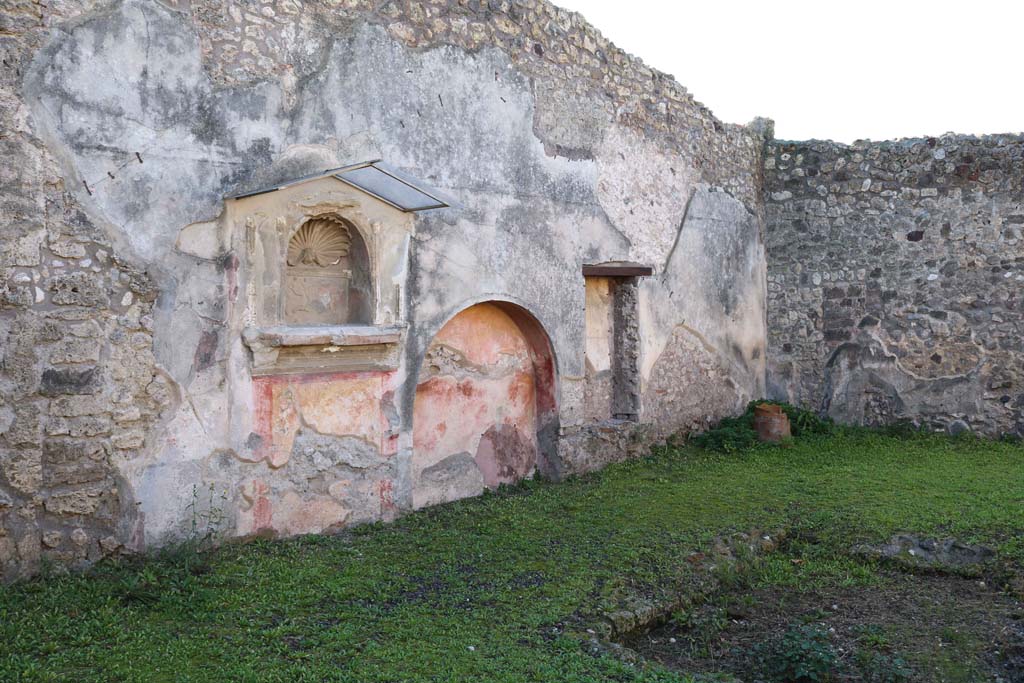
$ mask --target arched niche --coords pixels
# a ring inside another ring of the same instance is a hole
[[[283,310],[283,320],[288,325],[323,325],[368,324],[372,322],[373,308],[373,294],[370,259],[366,244],[359,231],[351,222],[336,214],[327,214],[307,219],[289,239],[285,256]]]
[[[450,319],[436,334],[425,354],[419,372],[413,411],[413,506],[418,508],[479,494],[484,490],[546,472],[553,457],[558,428],[556,368],[551,342],[540,323],[525,308],[505,301],[489,301],[469,306]]]

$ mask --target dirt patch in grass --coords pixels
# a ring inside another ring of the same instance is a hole
[[[914,575],[891,570],[879,570],[876,585],[819,587],[812,590],[777,586],[724,590],[703,606],[675,614],[667,623],[646,634],[634,635],[625,645],[675,671],[694,674],[729,673],[748,683],[768,680],[766,660],[783,651],[782,635],[803,628],[822,634],[824,646],[834,658],[831,677],[819,679],[837,681],[908,681],[936,683],[971,683],[983,681],[1024,682],[1024,603],[981,580],[939,575]]]

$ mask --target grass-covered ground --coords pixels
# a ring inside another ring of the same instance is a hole
[[[661,449],[650,458],[608,468],[596,475],[560,484],[537,482],[407,516],[394,524],[359,527],[351,535],[233,544],[199,557],[181,552],[120,567],[102,566],[86,576],[53,577],[0,589],[0,681],[43,681],[677,681],[686,679],[657,664],[631,665],[610,656],[592,654],[569,632],[627,592],[656,592],[690,565],[685,558],[731,530],[790,528],[816,540],[813,560],[770,562],[770,577],[757,580],[774,585],[853,585],[870,581],[871,567],[845,554],[856,543],[884,541],[898,530],[992,544],[1002,562],[1024,568],[1024,449],[1020,445],[922,437],[897,439],[861,431],[845,431],[833,436],[805,437],[789,448],[756,448],[726,455],[689,448]]]

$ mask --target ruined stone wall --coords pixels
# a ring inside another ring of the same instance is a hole
[[[13,0],[0,4],[0,140],[4,161],[0,171],[0,342],[0,575],[31,573],[43,557],[67,564],[158,545],[186,534],[208,488],[225,533],[314,531],[331,525],[331,512],[358,503],[335,495],[341,466],[372,469],[395,512],[412,509],[412,412],[421,360],[443,324],[472,303],[494,300],[520,304],[544,327],[558,364],[558,419],[547,436],[564,452],[563,473],[593,469],[615,455],[590,456],[593,434],[584,429],[583,263],[630,259],[654,266],[655,275],[638,283],[640,420],[654,427],[654,435],[699,428],[763,392],[765,347],[761,128],[724,125],[674,81],[615,48],[579,17],[544,2],[243,1],[62,0],[44,5]],[[260,459],[246,425],[279,392],[303,394],[303,382],[251,381],[252,359],[242,340],[239,239],[225,218],[224,197],[241,189],[368,158],[382,158],[456,196],[460,207],[418,217],[408,266],[402,359],[377,407],[388,427],[386,467],[368,440],[303,431],[285,462]],[[388,516],[351,509],[338,522]],[[665,379],[676,371],[685,373],[685,386]]]
[[[133,543],[138,531],[133,492],[126,484],[117,464],[136,458],[152,439],[152,429],[163,408],[176,400],[175,387],[157,366],[153,357],[154,303],[161,290],[144,263],[128,257],[115,237],[85,209],[77,193],[85,190],[79,178],[65,179],[58,153],[47,147],[32,119],[22,86],[32,56],[47,37],[45,27],[81,10],[61,2],[47,10],[34,3],[3,3],[0,13],[0,197],[0,581],[35,570],[43,558],[68,566],[81,566]]]
[[[769,314],[769,394],[823,410],[844,422],[882,424],[908,418],[930,427],[958,431],[969,428],[988,435],[1024,432],[1024,137],[1008,135],[974,137],[948,136],[846,146],[825,142],[772,142],[766,157],[766,177]]]

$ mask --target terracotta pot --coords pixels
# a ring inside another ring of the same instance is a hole
[[[755,406],[754,410],[755,416],[762,415],[771,415],[784,414],[781,406],[773,403],[760,403]]]
[[[754,426],[760,441],[765,442],[777,443],[791,438],[791,431],[789,419],[780,406],[768,403],[762,403],[754,407]]]

